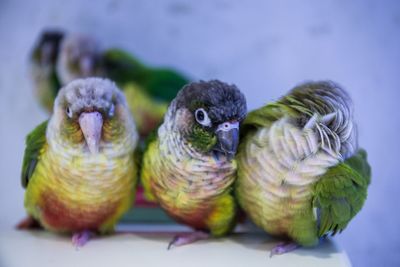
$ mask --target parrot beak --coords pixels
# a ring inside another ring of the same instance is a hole
[[[229,158],[227,159],[232,159],[236,153],[239,141],[239,122],[233,121],[235,122],[225,122],[219,125],[216,131],[218,141],[216,146],[216,150],[218,150],[224,153]]]
[[[95,111],[95,112],[82,112],[79,118],[79,124],[82,131],[90,152],[94,154],[98,153],[99,149],[99,145],[101,137],[102,132],[103,120],[102,116],[99,112]]]
[[[79,62],[81,71],[84,77],[92,76],[94,71],[94,60],[89,56],[85,56],[81,58]]]

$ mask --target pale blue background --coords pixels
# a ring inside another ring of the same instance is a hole
[[[398,140],[400,125],[399,99],[400,93],[400,1],[350,1],[344,0],[318,1],[230,1],[226,0],[202,1],[150,1],[146,0],[136,1],[22,1],[0,0],[0,158],[1,184],[0,189],[1,227],[10,227],[23,216],[23,192],[19,183],[19,174],[23,151],[25,134],[47,117],[34,100],[27,73],[27,55],[32,44],[42,28],[49,25],[64,27],[72,31],[88,32],[98,37],[105,46],[114,45],[130,50],[149,63],[172,66],[184,70],[195,79],[217,78],[237,84],[247,96],[249,107],[254,108],[277,98],[297,83],[311,79],[333,79],[347,88],[356,103],[356,117],[359,124],[360,144],[368,150],[373,170],[373,180],[365,207],[344,233],[337,239],[346,250],[355,266],[400,266],[400,240],[399,219],[400,177],[395,168],[400,166],[398,155],[400,147]]]

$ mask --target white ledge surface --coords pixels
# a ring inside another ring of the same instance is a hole
[[[328,239],[315,248],[309,249],[301,248],[284,255],[269,257],[270,249],[280,241],[261,233],[238,233],[226,238],[201,241],[193,244],[167,250],[167,245],[177,231],[185,231],[185,228],[166,226],[136,226],[131,228],[120,227],[115,235],[93,238],[83,248],[77,249],[72,246],[70,237],[57,235],[40,230],[32,231],[19,231],[12,229],[0,229],[0,266],[9,267],[73,267],[80,266],[89,267],[162,266],[184,267],[195,266],[228,266],[232,267],[237,266],[267,266],[271,267],[278,266],[319,266],[323,267],[334,266],[350,266],[349,260],[345,252],[339,248],[333,241]]]

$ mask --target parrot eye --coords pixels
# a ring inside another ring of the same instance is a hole
[[[108,114],[110,117],[114,116],[115,108],[114,104],[111,104],[110,108],[109,109]]]
[[[66,111],[66,113],[69,118],[72,118],[73,116],[72,111],[69,106],[68,108],[67,106]]]
[[[200,124],[204,126],[211,126],[211,121],[209,117],[208,116],[207,112],[202,108],[195,110],[195,115],[196,121]]]

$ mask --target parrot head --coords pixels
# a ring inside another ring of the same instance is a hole
[[[55,102],[53,116],[51,120],[53,132],[68,145],[81,147],[86,151],[92,154],[98,153],[102,146],[106,146],[128,136],[136,135],[134,124],[132,119],[124,97],[118,88],[110,80],[98,78],[86,78],[73,81],[60,90]]]
[[[184,87],[178,94],[175,100],[176,104],[176,111],[175,122],[180,130],[184,133],[183,136],[194,148],[203,153],[212,152],[225,154],[230,160],[236,153],[239,141],[239,125],[246,115],[247,111],[246,101],[244,96],[235,85],[230,85],[217,80],[212,80],[207,82],[202,81],[189,84]]]
[[[36,44],[33,49],[31,56],[31,60],[36,64],[40,66],[47,67],[55,67],[57,60],[60,47],[64,34],[62,31],[54,30],[44,30],[41,34]]]
[[[59,59],[57,63],[57,69],[62,84],[66,84],[78,78],[81,78],[101,75],[100,70],[100,63],[101,59],[100,52],[100,48],[97,40],[86,35],[76,34],[68,34],[63,40],[60,48]]]

